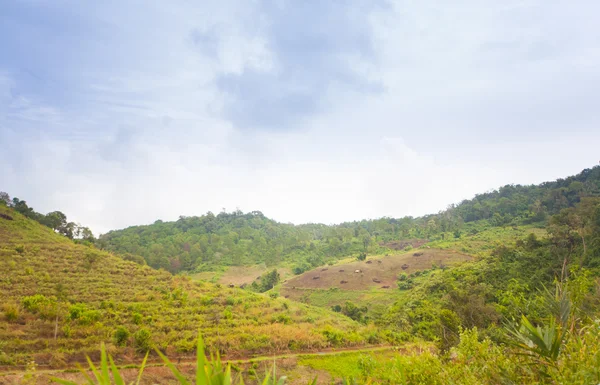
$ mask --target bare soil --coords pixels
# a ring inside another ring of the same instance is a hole
[[[385,243],[386,242],[381,242],[380,245],[394,250],[403,250],[410,245],[413,248],[419,248],[430,240],[422,239],[413,239],[411,240],[403,240],[393,241]]]
[[[369,258],[365,261],[357,261],[349,263],[331,266],[325,271],[321,268],[314,269],[303,274],[287,280],[282,287],[282,295],[290,295],[289,291],[304,289],[318,289],[339,288],[345,290],[367,290],[371,288],[381,288],[388,285],[390,290],[396,288],[397,275],[402,272],[409,274],[422,270],[429,269],[434,265],[439,266],[443,265],[448,266],[461,262],[471,260],[471,256],[453,251],[434,249],[416,249],[406,253],[390,256]]]

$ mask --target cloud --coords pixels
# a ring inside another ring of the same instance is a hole
[[[288,1],[274,2],[266,1],[259,11],[259,32],[262,37],[258,57],[265,48],[272,52],[266,65],[253,66],[238,72],[224,72],[217,77],[216,86],[227,96],[224,108],[225,116],[240,129],[265,129],[282,130],[296,128],[304,123],[306,119],[323,112],[335,100],[329,100],[331,87],[368,93],[381,93],[384,88],[381,83],[363,76],[358,69],[362,65],[372,65],[377,60],[372,43],[372,35],[369,17],[371,12],[384,6],[379,2],[334,3],[318,1],[296,2]],[[214,38],[208,45],[214,44]]]
[[[402,1],[364,2],[221,1],[215,4],[153,3],[132,0],[80,3],[27,1],[0,5],[0,71],[0,188],[29,202],[35,209],[46,212],[58,209],[97,232],[143,223],[226,209],[259,210],[280,221],[329,223],[366,218],[427,214],[505,183],[534,183],[572,174],[597,163],[599,112],[594,103],[600,96],[600,55],[596,42],[600,36],[594,17],[599,7],[592,3],[583,8],[532,1],[438,3],[433,5]]]

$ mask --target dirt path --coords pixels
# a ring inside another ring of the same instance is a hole
[[[415,347],[409,345],[400,347],[389,345],[377,345],[379,346],[348,348],[333,348],[316,351],[309,351],[279,354],[267,356],[229,358],[226,356],[221,357],[224,363],[239,364],[279,360],[291,358],[330,355],[358,352],[368,352],[392,350],[396,350],[403,352],[410,350]],[[36,374],[50,374],[72,372],[77,369],[76,367],[63,369],[43,369],[44,365],[37,365]],[[26,370],[15,370],[14,366],[5,366],[0,368],[0,378],[5,376],[23,374]],[[177,359],[173,359],[173,363],[183,366],[192,365],[196,365],[196,357],[188,356]],[[145,367],[165,366],[162,361],[149,360]],[[121,364],[118,368],[139,368],[139,364]]]

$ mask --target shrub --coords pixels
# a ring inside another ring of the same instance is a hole
[[[273,316],[272,319],[272,323],[276,323],[291,324],[292,322],[292,320],[288,315],[284,314],[278,314],[277,316]]]
[[[18,305],[16,304],[8,303],[10,304],[5,304],[3,307],[5,317],[8,322],[14,322],[19,319],[20,314],[20,310]]]
[[[20,254],[23,254],[25,250],[24,246],[23,245],[19,245],[15,247],[15,251]]]
[[[86,305],[81,303],[77,303],[70,306],[68,312],[68,318],[71,320],[78,320],[79,323],[83,325],[89,325],[99,320],[100,318],[100,311],[88,309]]]
[[[143,319],[143,318],[142,314],[135,312],[132,316],[133,322],[134,324],[139,325],[142,323]]]
[[[22,304],[25,309],[31,313],[35,313],[39,312],[42,307],[50,305],[54,302],[53,299],[40,294],[37,294],[32,296],[27,296],[22,299]]]
[[[329,327],[322,332],[327,341],[334,346],[338,346],[342,344],[344,340],[344,333],[341,331],[337,329],[331,328],[333,327]]]
[[[145,352],[151,349],[152,342],[151,341],[151,332],[143,327],[133,335],[134,339],[134,345],[136,349],[140,352]]]
[[[70,306],[68,311],[69,313],[68,318],[71,320],[76,320],[80,318],[80,317],[86,309],[86,305],[79,303]]]
[[[91,267],[101,256],[102,255],[98,252],[94,250],[88,250],[90,251],[86,251],[85,256],[84,255],[86,264],[87,262],[88,267]]]
[[[119,326],[115,331],[114,336],[115,344],[118,346],[122,346],[126,345],[130,335],[129,331],[124,327],[123,326]]]

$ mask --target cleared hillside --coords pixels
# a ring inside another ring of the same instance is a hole
[[[373,288],[396,289],[397,278],[400,273],[410,274],[437,267],[443,267],[470,260],[470,256],[452,251],[445,251],[434,249],[416,249],[416,250],[396,255],[369,258],[365,261],[356,261],[312,270],[289,280],[284,284],[284,288],[294,290],[294,288],[309,289],[337,288],[348,290],[365,290]]]
[[[354,346],[366,343],[365,330],[358,324],[342,316],[329,311],[291,302],[282,298],[272,299],[266,296],[206,283],[196,283],[184,277],[173,277],[170,273],[129,262],[108,253],[77,244],[9,208],[0,206],[0,290],[2,301],[0,316],[0,365],[23,365],[32,360],[39,365],[64,366],[76,361],[83,362],[86,353],[95,358],[100,342],[105,342],[120,362],[139,361],[137,355],[152,345],[165,349],[172,356],[186,355],[193,350],[196,336],[201,330],[210,348],[225,351],[231,356],[248,356],[252,354],[319,349],[334,346]]]

